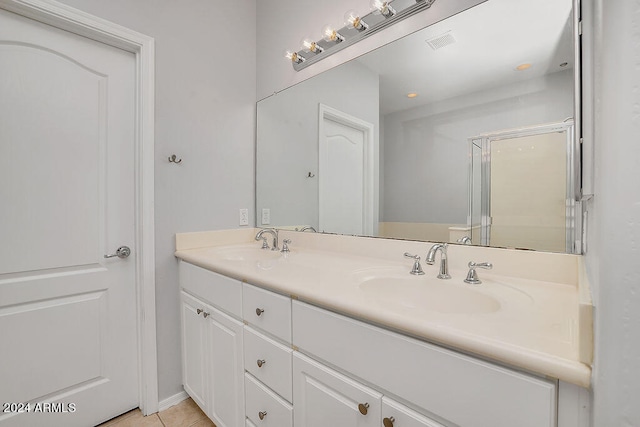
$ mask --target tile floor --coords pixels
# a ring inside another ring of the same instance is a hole
[[[176,405],[156,414],[144,417],[139,409],[133,410],[98,426],[99,427],[215,427],[215,425],[200,409],[191,398],[189,398]]]

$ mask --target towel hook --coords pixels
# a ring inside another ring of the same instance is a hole
[[[182,159],[176,160],[177,158],[178,157],[174,154],[167,158],[170,163],[174,163],[178,164],[181,163]]]

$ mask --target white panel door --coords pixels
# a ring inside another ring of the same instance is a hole
[[[320,136],[319,163],[319,230],[347,234],[365,234],[365,182],[364,178],[365,168],[365,131],[336,121],[329,118],[323,118],[323,132]]]
[[[0,426],[90,426],[138,406],[138,375],[135,274],[134,174],[135,62],[134,55],[0,9],[0,328],[3,344],[0,349],[0,402],[31,402],[30,413],[0,413]],[[123,245],[130,246],[133,254],[127,259],[102,257]],[[37,407],[39,402],[56,404]]]

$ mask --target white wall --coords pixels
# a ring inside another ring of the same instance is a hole
[[[587,30],[592,32],[595,43],[595,67],[587,72],[595,77],[595,122],[588,128],[595,134],[594,171],[593,178],[595,194],[589,216],[589,244],[586,260],[595,303],[595,367],[593,376],[594,390],[594,426],[636,427],[640,425],[640,311],[640,76],[638,65],[640,60],[640,3],[626,0],[595,0],[587,2],[587,11],[595,10],[592,17],[594,25]]]
[[[381,221],[402,222],[453,223],[466,224],[468,212],[468,188],[469,138],[484,133],[561,121],[573,116],[573,70],[566,70],[542,77],[466,95],[384,116],[383,160],[384,164],[384,198],[381,211]],[[416,193],[428,197],[413,197]]]
[[[374,125],[374,162],[378,158],[379,86],[378,75],[359,63],[352,61],[258,102],[257,127],[258,131],[256,177],[256,204],[258,212],[263,208],[269,208],[271,213],[271,226],[311,225],[317,229],[319,212],[318,199],[318,132],[319,102]],[[308,178],[309,171],[316,176]],[[262,225],[259,215],[258,226]],[[376,181],[373,188],[379,187]]]
[[[181,391],[180,325],[177,262],[173,255],[175,249],[174,236],[176,232],[196,231],[238,227],[238,208],[248,208],[253,219],[254,193],[254,144],[256,80],[255,51],[255,0],[238,0],[231,2],[200,0],[176,1],[164,0],[61,0],[71,6],[153,37],[156,42],[155,208],[157,340],[158,345],[159,399],[164,399]],[[167,163],[167,157],[174,153],[183,160],[179,166]]]

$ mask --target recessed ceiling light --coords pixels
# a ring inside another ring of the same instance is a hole
[[[533,64],[528,63],[524,63],[519,65],[515,68],[517,71],[521,71],[529,69],[532,65]]]
[[[409,98],[414,98],[418,96],[418,94],[416,93],[408,93],[407,96]]]

